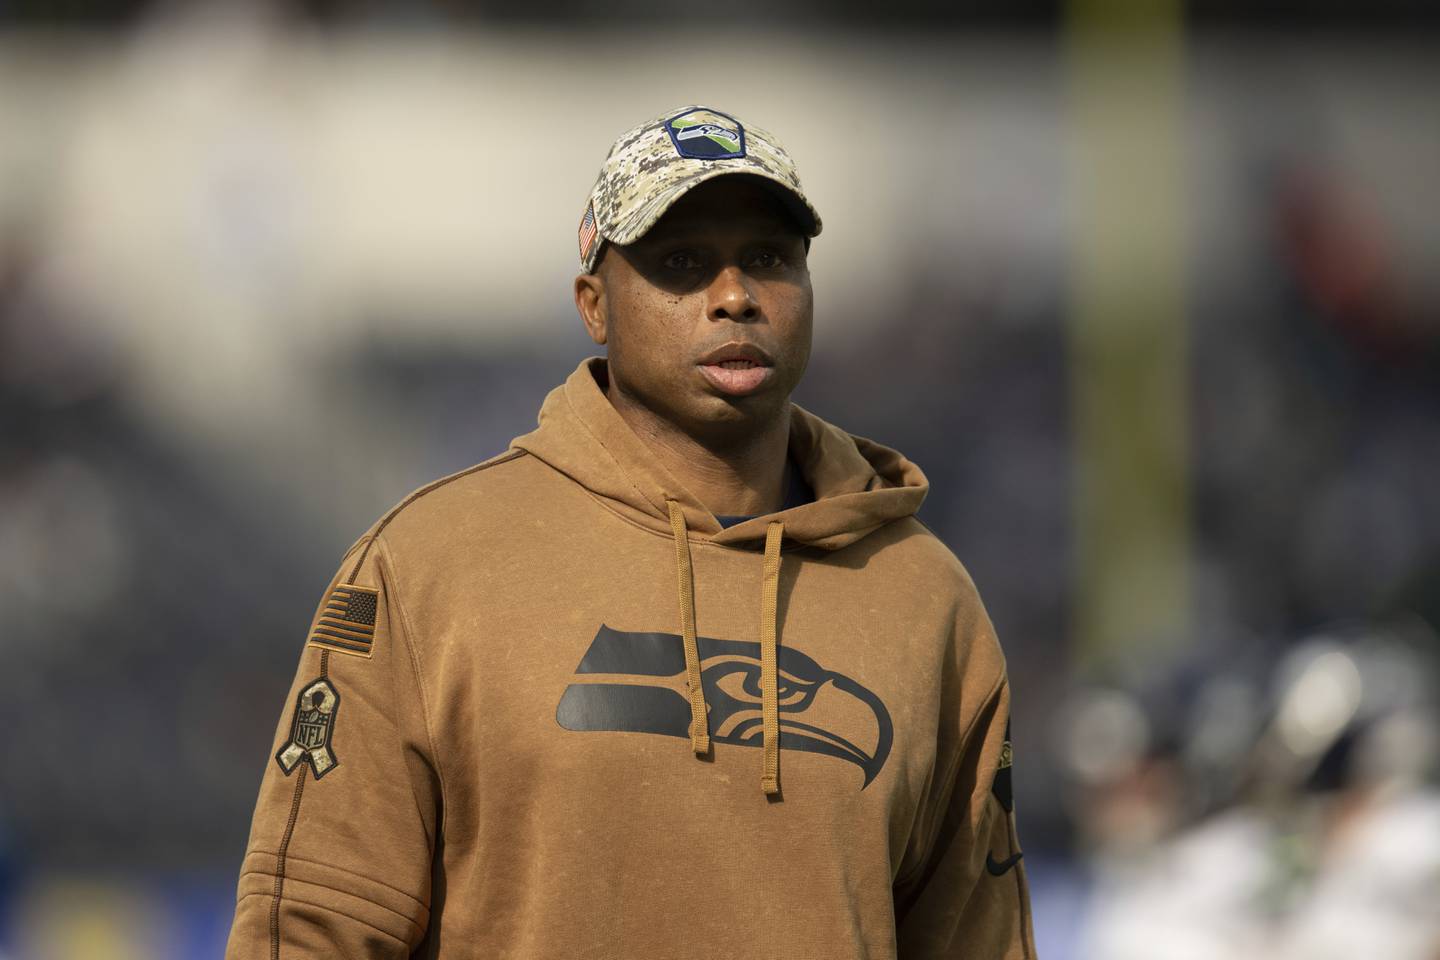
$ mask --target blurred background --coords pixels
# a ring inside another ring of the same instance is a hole
[[[632,0],[202,3],[11,1],[0,7],[0,957],[202,958],[222,952],[254,799],[309,617],[341,551],[414,486],[493,455],[533,427],[542,397],[595,348],[571,305],[576,222],[607,145],[621,130],[673,106],[704,102],[777,132],[826,222],[810,254],[817,304],[813,364],[794,400],[836,424],[904,451],[933,484],[920,514],[972,572],[1007,650],[1014,692],[1015,787],[1042,958],[1440,958],[1440,798],[1436,786],[1440,576],[1440,30],[1423,2],[1022,0],[673,4],[661,16]]]

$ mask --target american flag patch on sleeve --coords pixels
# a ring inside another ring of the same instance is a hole
[[[353,584],[341,583],[333,589],[312,629],[308,643],[347,654],[369,658],[372,654],[378,603],[378,590]]]

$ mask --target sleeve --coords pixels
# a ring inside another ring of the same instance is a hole
[[[226,959],[338,957],[408,958],[426,935],[430,917],[432,870],[441,803],[441,779],[426,721],[420,675],[384,546],[369,534],[352,546],[320,599],[283,707],[260,788],[238,884],[236,909]]]
[[[980,692],[979,707],[964,724],[950,769],[933,780],[918,821],[922,854],[916,866],[900,878],[894,889],[898,953],[900,960],[963,956],[999,960],[1032,960],[1036,957],[1026,872],[1017,835],[1011,788],[1010,691],[999,649],[989,632],[993,653],[980,659],[999,661],[999,675],[987,692]]]

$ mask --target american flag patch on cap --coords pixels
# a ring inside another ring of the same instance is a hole
[[[378,604],[378,590],[353,584],[341,583],[332,590],[311,632],[308,643],[343,653],[369,658],[372,652]]]
[[[592,202],[587,207],[579,227],[578,235],[581,261],[585,260],[596,237],[597,231],[595,215]]]

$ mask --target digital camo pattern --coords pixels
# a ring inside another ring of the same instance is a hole
[[[806,232],[812,237],[821,233],[820,217],[803,193],[797,171],[787,152],[770,133],[712,108],[692,104],[666,113],[623,133],[611,147],[587,202],[592,202],[601,239],[622,245],[632,243],[646,233],[672,203],[694,186],[720,175],[739,173],[757,174],[781,185],[796,196],[814,226]],[[581,258],[582,272],[592,272],[604,243],[596,241]]]

